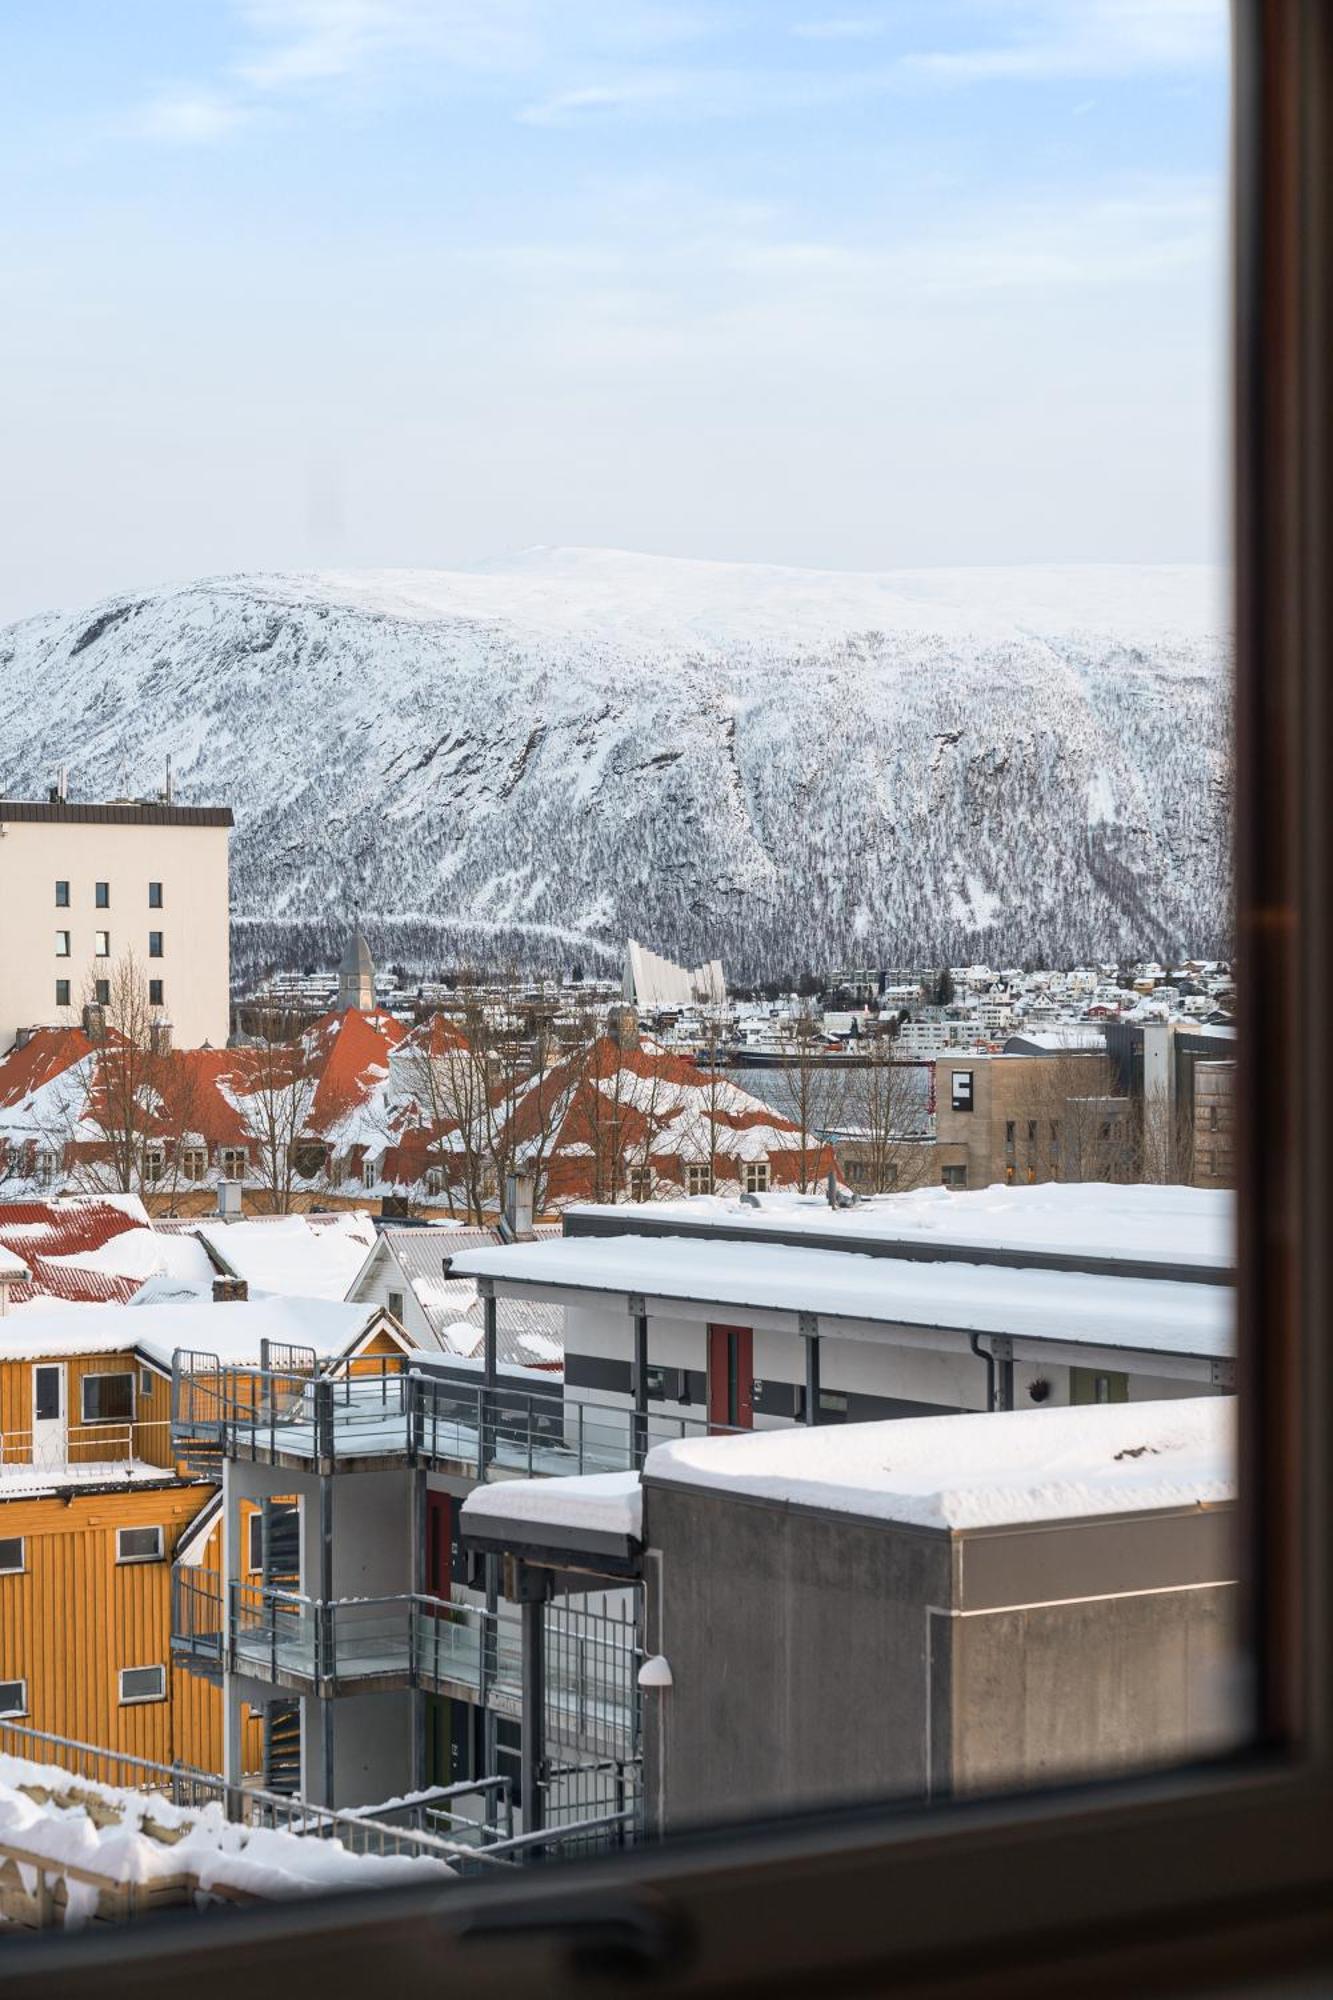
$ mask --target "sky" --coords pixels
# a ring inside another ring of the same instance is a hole
[[[115,0],[6,0],[0,27],[0,621],[199,576],[254,569],[453,566],[536,544],[604,545],[674,555],[840,568],[1079,561],[1215,562],[1225,555],[1228,43],[1225,0]]]

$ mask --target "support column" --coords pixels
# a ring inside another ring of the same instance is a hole
[[[415,1598],[426,1594],[428,1513],[426,1473],[416,1469],[412,1474],[411,1532],[412,1536],[411,1588]],[[426,1756],[426,1695],[415,1682],[411,1690],[411,1789],[422,1789],[425,1784]],[[415,1660],[415,1639],[419,1606],[410,1609],[409,1626],[411,1657]]]
[[[992,1341],[992,1350],[996,1359],[995,1408],[1000,1411],[1012,1411],[1014,1407],[1014,1371],[1012,1338],[1005,1336],[995,1336]]]
[[[821,1352],[817,1315],[802,1312],[798,1318],[799,1329],[805,1345],[805,1422],[808,1427],[819,1423]]]
[[[244,1765],[243,1701],[234,1676],[228,1673],[224,1675],[222,1694],[222,1753],[223,1775],[226,1786],[225,1810],[229,1819],[236,1820],[241,1818]]]
[[[628,1303],[633,1322],[633,1382],[634,1404],[632,1447],[632,1460],[635,1466],[642,1466],[648,1447],[648,1321],[645,1301],[641,1296],[631,1295]]]
[[[521,1715],[521,1791],[525,1834],[541,1830],[545,1819],[545,1800],[542,1784],[545,1766],[545,1604],[549,1588],[548,1573],[523,1566],[520,1573],[522,1710]]]
[[[478,1289],[483,1305],[483,1383],[478,1412],[478,1471],[480,1479],[485,1479],[490,1456],[490,1440],[487,1427],[494,1424],[495,1391],[498,1379],[497,1309],[492,1280],[478,1279]]]

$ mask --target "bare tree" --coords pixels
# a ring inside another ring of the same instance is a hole
[[[256,1042],[237,1053],[235,1077],[241,1119],[252,1156],[254,1175],[270,1212],[283,1215],[293,1210],[299,1186],[320,1175],[325,1147],[311,1125],[321,1072],[318,1050],[298,1015],[276,1006],[255,1013]]]
[[[895,1060],[893,1040],[886,1036],[870,1038],[863,1043],[858,1066],[844,1073],[840,1125],[850,1155],[856,1159],[859,1186],[872,1193],[908,1190],[927,1184],[937,1176],[926,1132],[928,1096],[925,1065]]]
[[[797,1183],[803,1194],[818,1180],[827,1154],[828,1135],[841,1125],[847,1093],[847,1070],[828,1061],[822,1024],[809,1004],[803,1005],[781,1033],[782,1065],[775,1075],[774,1106],[796,1127],[799,1135]]]
[[[50,1135],[50,1148],[62,1162],[67,1184],[93,1192],[136,1192],[143,1186],[148,1148],[158,1143],[162,1117],[164,1073],[171,1057],[160,1010],[150,1005],[148,984],[134,958],[130,954],[112,963],[105,976],[88,977],[83,1018],[95,1051],[91,1063],[63,1095],[60,1133]]]

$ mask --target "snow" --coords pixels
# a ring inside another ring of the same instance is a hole
[[[57,1467],[39,1460],[36,1465],[19,1461],[7,1464],[0,1456],[0,1500],[22,1497],[28,1498],[61,1492],[81,1484],[111,1486],[174,1482],[174,1468],[114,1456],[116,1443],[128,1433],[129,1425],[113,1427],[107,1438],[107,1456],[101,1460],[73,1462],[62,1456]],[[28,1449],[26,1434],[21,1434],[24,1447]]]
[[[340,1357],[359,1340],[380,1313],[377,1307],[300,1299],[267,1298],[242,1302],[206,1302],[82,1306],[37,1304],[0,1320],[0,1359],[26,1359],[82,1354],[135,1352],[169,1370],[177,1347],[214,1354],[224,1363],[258,1363],[262,1339],[312,1348],[320,1359]]]
[[[13,1252],[0,1245],[0,1281],[20,1281],[28,1278],[30,1274],[27,1265]]]
[[[446,1863],[427,1855],[357,1855],[338,1841],[228,1822],[219,1802],[181,1809],[160,1795],[121,1790],[13,1755],[0,1754],[0,1854],[8,1847],[50,1864],[53,1873],[72,1868],[118,1883],[144,1884],[188,1875],[206,1892],[268,1898],[444,1879],[453,1873]],[[91,1916],[97,1895],[94,1886],[68,1882],[70,1919]]]
[[[595,1532],[638,1539],[642,1531],[642,1499],[639,1475],[634,1470],[599,1474],[577,1475],[556,1479],[511,1480],[476,1488],[463,1503],[461,1518],[465,1529],[482,1520],[520,1521],[540,1526]]]
[[[301,1214],[267,1218],[251,1218],[229,1224],[206,1220],[199,1225],[199,1236],[234,1274],[247,1280],[251,1291],[331,1301],[344,1301],[375,1242],[375,1229],[368,1215],[361,1212],[340,1212],[312,1222]]]
[[[869,1199],[850,1209],[831,1210],[823,1196],[780,1191],[759,1198],[759,1207],[713,1196],[618,1207],[616,1214],[632,1228],[634,1215],[709,1225],[721,1236],[738,1229],[753,1235],[767,1230],[815,1232],[838,1241],[920,1242],[1154,1262],[1227,1270],[1235,1263],[1235,1199],[1229,1192],[1177,1186],[1085,1183],[1002,1186],[964,1192],[938,1187]],[[590,1204],[576,1204],[566,1212],[572,1216],[599,1212]]]
[[[802,1428],[671,1442],[651,1450],[642,1474],[647,1485],[690,1487],[925,1527],[957,1530],[1229,1503],[1236,1495],[1234,1398],[1209,1398],[921,1418],[860,1425]]]
[[[147,787],[170,750],[181,796],[232,802],[235,963],[242,975],[307,944],[350,879],[379,957],[424,968],[474,958],[551,968],[616,959],[630,934],[688,966],[718,955],[733,979],[780,972],[798,935],[813,963],[912,963],[926,946],[952,964],[994,954],[999,896],[1009,957],[1107,958],[1141,951],[1145,924],[1205,957],[1224,954],[1231,925],[1227,858],[1229,654],[1224,593],[1214,572],[1133,568],[856,574],[678,561],[606,551],[541,551],[467,571],[242,576],[209,580],[12,627],[0,645],[0,747],[10,784],[39,793],[55,763],[68,760],[76,797],[123,761],[131,787]],[[1116,822],[1087,828],[1089,794],[1102,780],[1119,805]],[[875,867],[847,869],[848,827]],[[328,812],[327,771],[337,765],[340,811]],[[100,636],[85,638],[107,609],[124,613]],[[26,1126],[59,1129],[52,1103]],[[140,717],[153,714],[151,772]]]
[[[820,1317],[959,1332],[988,1332],[1073,1345],[1218,1359],[1232,1354],[1234,1309],[1230,1288],[1221,1285],[1038,1269],[905,1261],[772,1243],[625,1235],[606,1238],[573,1237],[467,1253],[456,1264],[467,1275],[493,1277],[499,1286],[530,1285],[626,1296],[637,1292],[652,1301],[687,1302],[785,1316],[807,1311]]]

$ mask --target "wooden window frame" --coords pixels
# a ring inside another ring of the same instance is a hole
[[[352,1992],[459,1979],[473,2000],[539,1992],[553,2000],[640,1987],[656,1996],[892,1992],[897,2000],[1018,2000],[1018,1996],[1215,1993],[1326,1989],[1333,1958],[1333,1593],[1328,1586],[1333,1458],[1333,1252],[1326,1221],[1333,1192],[1333,1065],[1322,1018],[1333,972],[1333,84],[1333,11],[1324,0],[1233,0],[1235,31],[1237,841],[1239,1270],[1242,1570],[1245,1629],[1252,1641],[1250,1742],[1232,1757],[1119,1781],[898,1810],[871,1805],[701,1833],[592,1864],[524,1871],[512,1879],[205,1917],[167,1942],[152,1926],[7,1947],[6,1972],[36,1994],[55,1973],[64,2000],[104,2000],[109,1973],[144,2000],[175,2000],[185,1977],[194,2000],[230,2000],[240,1985],[269,1994],[296,1977]]]
[[[167,1701],[169,1693],[169,1673],[165,1663],[155,1662],[118,1668],[118,1703],[119,1707],[147,1705]],[[124,1690],[126,1674],[153,1672],[161,1675],[160,1691],[151,1694],[127,1695]]]
[[[157,1563],[166,1561],[166,1535],[165,1526],[159,1523],[118,1527],[116,1531],[116,1563],[118,1567]],[[152,1554],[130,1555],[123,1553],[122,1539],[125,1535],[152,1533],[157,1535],[157,1548]]]
[[[138,1398],[135,1368],[128,1368],[86,1372],[79,1379],[79,1405],[81,1426],[132,1423],[136,1422]],[[88,1386],[95,1381],[128,1379],[131,1386],[131,1406],[128,1416],[88,1416],[86,1404]]]

